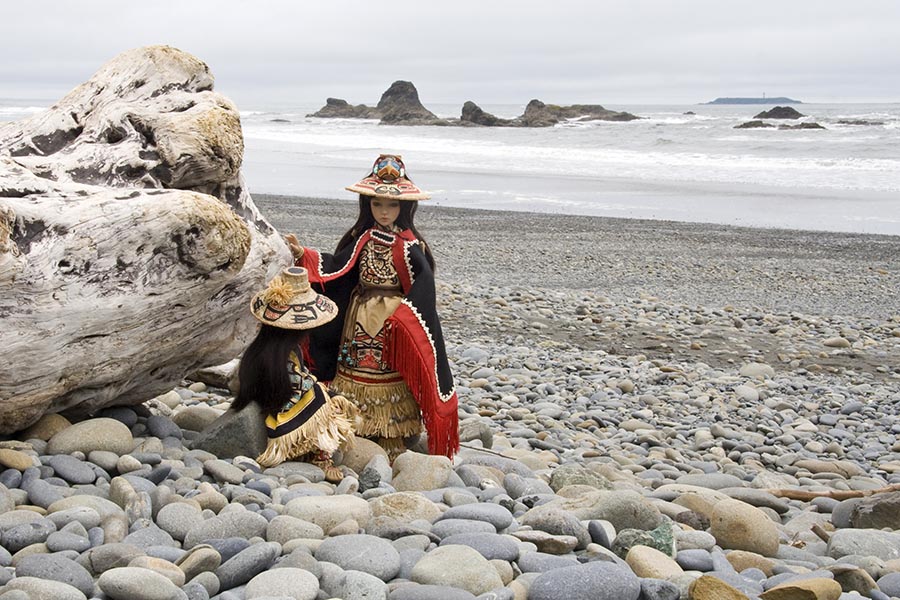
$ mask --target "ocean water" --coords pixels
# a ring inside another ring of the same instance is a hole
[[[626,123],[594,121],[564,123],[550,129],[380,126],[375,120],[317,119],[305,117],[322,105],[273,102],[268,106],[240,106],[245,148],[243,170],[251,192],[352,199],[343,188],[361,178],[379,152],[402,153],[413,181],[434,194],[431,203],[449,206],[729,224],[751,226],[900,235],[900,104],[799,104],[794,107],[827,130],[733,129],[770,105],[610,105],[606,108],[629,111],[644,118]],[[39,109],[41,104],[0,102],[0,120],[19,118]],[[482,105],[482,109],[505,118],[522,114],[525,105]],[[458,118],[460,105],[427,105],[438,116]],[[874,122],[868,125],[840,124],[851,119]]]

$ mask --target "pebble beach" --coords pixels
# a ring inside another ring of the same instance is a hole
[[[211,430],[233,400],[220,373],[212,369],[139,406],[109,408],[82,421],[49,414],[27,430],[0,441],[0,600],[341,599],[440,600],[832,600],[900,598],[900,237],[459,209],[422,203],[415,221],[436,256],[439,308],[460,400],[461,452],[453,461],[421,453],[421,443],[389,465],[378,445],[361,439],[339,457],[346,478],[332,485],[314,465],[295,461],[262,470],[250,453],[223,452],[241,437]],[[254,195],[259,210],[282,233],[295,233],[305,246],[330,250],[356,217],[356,201]]]

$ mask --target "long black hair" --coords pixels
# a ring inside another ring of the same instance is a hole
[[[336,254],[348,246],[354,245],[361,235],[376,224],[371,208],[371,201],[375,197],[359,194],[359,211],[357,221],[343,236],[338,243],[335,252]],[[418,201],[398,200],[400,204],[400,212],[395,223],[401,230],[409,229],[422,244],[422,247],[432,271],[435,271],[435,262],[429,247],[425,240],[415,227],[414,222],[414,216],[418,207]]]
[[[276,414],[292,395],[292,390],[287,366],[290,353],[294,351],[301,355],[300,344],[308,335],[308,331],[284,329],[268,325],[262,324],[257,336],[245,351],[241,360],[239,370],[239,390],[236,398],[232,404],[232,409],[241,410],[254,401],[266,414]]]

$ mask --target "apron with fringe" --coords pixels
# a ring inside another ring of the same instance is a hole
[[[356,419],[356,408],[342,395],[331,395],[315,377],[304,369],[296,353],[292,352],[289,357],[288,366],[293,394],[277,414],[268,416],[265,421],[268,437],[267,448],[256,460],[262,467],[272,467],[289,460],[302,457],[307,454],[323,452],[330,456],[341,446],[352,442],[354,435],[354,423]]]

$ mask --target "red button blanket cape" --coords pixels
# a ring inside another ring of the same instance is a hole
[[[308,269],[310,282],[339,306],[339,317],[324,326],[312,330],[310,342],[310,368],[319,379],[331,380],[334,376],[344,318],[351,294],[359,281],[358,258],[361,250],[371,238],[391,245],[393,265],[398,273],[405,299],[385,324],[385,341],[383,356],[390,367],[402,375],[419,406],[428,436],[429,453],[451,457],[459,450],[458,417],[458,399],[449,366],[442,332],[436,309],[434,276],[419,242],[409,229],[395,234],[371,228],[352,245],[335,254],[321,253],[308,247],[296,264]]]

